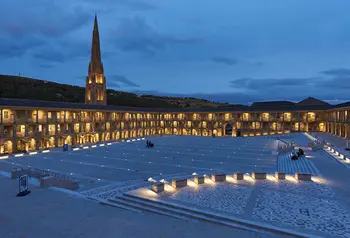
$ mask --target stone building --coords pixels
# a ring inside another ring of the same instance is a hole
[[[169,135],[215,136],[257,136],[295,132],[318,131],[332,133],[348,139],[350,135],[350,102],[337,105],[330,105],[325,102],[312,98],[308,98],[298,103],[285,101],[271,102],[257,102],[250,106],[237,106],[214,108],[188,109],[165,109],[112,106],[107,106],[106,87],[106,80],[101,59],[100,46],[97,18],[95,16],[91,55],[86,83],[86,89],[85,104],[0,98],[0,154],[7,153],[12,153],[25,150],[29,151],[55,147],[60,147],[64,144],[73,145],[79,145],[160,134]]]

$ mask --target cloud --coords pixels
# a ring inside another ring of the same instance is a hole
[[[320,72],[323,74],[329,77],[328,80],[321,82],[320,86],[322,86],[329,89],[337,89],[339,90],[350,89],[350,69],[342,68],[335,68],[337,69],[332,69]]]
[[[47,44],[52,41],[54,41],[80,28],[91,20],[91,16],[81,8],[71,6],[69,1],[64,0],[57,4],[58,1],[35,0],[36,2],[20,0],[13,1],[1,1],[0,6],[2,13],[0,16],[0,56],[9,58],[14,57],[20,57],[27,53],[30,50]]]
[[[139,85],[131,81],[124,76],[120,75],[112,75],[107,77],[107,84],[112,87],[132,87],[136,88],[140,87]]]
[[[113,31],[111,35],[112,41],[114,45],[123,51],[128,52],[136,52],[148,55],[155,55],[158,51],[163,50],[173,45],[190,44],[194,44],[201,40],[197,38],[175,36],[159,33],[155,28],[148,24],[144,18],[138,17],[123,19],[118,26],[115,31]]]
[[[235,65],[239,63],[239,61],[233,58],[225,57],[215,57],[212,59],[214,62],[221,63],[231,66]]]
[[[304,86],[311,87],[315,86],[319,78],[280,78],[282,79],[274,78],[257,79],[249,78],[239,78],[241,79],[237,79],[230,81],[230,86],[234,88],[238,88],[242,89],[258,91],[261,90],[275,90],[276,88],[280,88],[291,87],[289,88]]]
[[[48,64],[43,64],[39,65],[40,68],[49,69],[56,67],[54,66],[56,65]]]
[[[36,50],[32,55],[32,57],[42,62],[64,63],[68,61],[83,59],[88,59],[90,55],[90,48],[87,42],[82,41],[78,41],[71,39],[66,38],[66,39],[61,41],[55,42],[57,44],[48,44]]]
[[[41,46],[45,44],[45,41],[35,37],[26,37],[24,38],[22,37],[6,39],[0,37],[0,58],[23,57],[22,56],[26,54],[29,49],[35,48]]]
[[[350,76],[350,69],[342,68],[335,68],[337,69],[332,69],[320,72],[323,74],[331,76],[335,76],[339,77],[344,76]]]
[[[98,2],[94,0],[83,0],[83,2],[88,2],[93,4],[97,4],[95,6],[97,7],[106,9],[107,5],[109,10],[110,10],[125,8],[129,10],[136,11],[145,11],[154,10],[158,8],[158,7],[155,2],[156,1],[148,0],[99,0]]]
[[[153,3],[150,2],[152,1],[138,0],[113,0],[115,3],[121,6],[124,6],[132,10],[141,11],[139,10],[145,11],[149,10],[153,10],[157,9],[157,6]]]

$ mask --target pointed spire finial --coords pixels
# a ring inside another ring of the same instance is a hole
[[[100,47],[99,32],[98,27],[97,14],[95,14],[94,25],[92,42],[91,55],[91,59],[90,63],[89,72],[100,73],[98,74],[103,74],[103,69],[100,52]]]

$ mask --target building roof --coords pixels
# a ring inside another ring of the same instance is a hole
[[[132,107],[123,106],[103,105],[98,105],[78,103],[74,103],[51,101],[28,100],[18,99],[0,98],[0,107],[21,107],[38,109],[36,108],[57,109],[65,109],[88,110],[96,110],[119,111],[142,112],[230,112],[234,111],[239,112],[247,112],[254,111],[258,112],[281,111],[279,112],[288,111],[297,111],[320,110],[327,110],[335,108],[350,106],[350,102],[337,105],[315,103],[312,105],[308,105],[308,103],[297,104],[288,101],[262,102],[253,103],[251,106],[239,105],[234,105],[225,107],[201,108],[154,108]]]
[[[329,106],[330,104],[321,100],[311,97],[309,97],[297,103],[296,104],[296,105],[305,106]]]

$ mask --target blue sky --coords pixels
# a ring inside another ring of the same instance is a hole
[[[73,0],[12,0],[0,2],[0,74],[18,74],[67,84],[84,85],[89,60],[94,14],[97,13],[99,22],[102,56],[109,88],[130,92],[176,96],[192,96],[232,103],[245,103],[264,100],[300,100],[310,95],[325,100],[348,100],[350,85],[350,1],[346,0],[264,0],[216,0]]]

